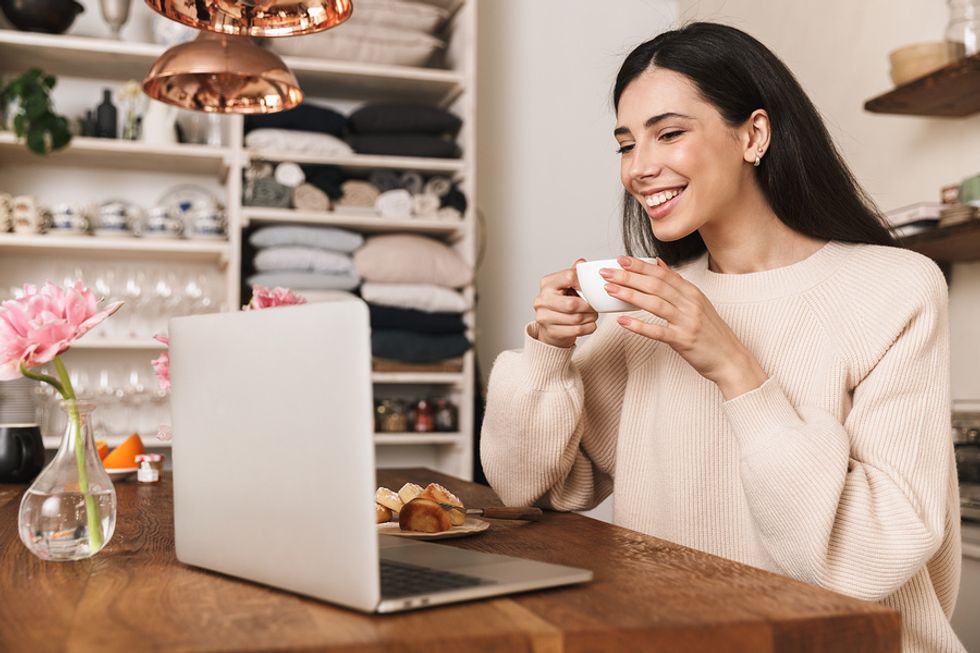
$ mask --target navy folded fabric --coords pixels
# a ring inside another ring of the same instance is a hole
[[[301,165],[307,183],[311,184],[325,193],[333,200],[339,200],[343,195],[341,185],[348,178],[338,167],[330,165]]]
[[[436,312],[432,313],[416,310],[381,305],[369,304],[370,322],[372,329],[377,330],[390,329],[432,334],[461,334],[466,330],[461,313]]]
[[[463,334],[449,334],[433,335],[401,330],[372,330],[372,354],[376,357],[412,363],[426,363],[458,357],[470,349],[471,344]]]
[[[311,104],[304,103],[292,109],[276,113],[264,114],[246,115],[244,121],[244,130],[245,134],[254,129],[262,128],[285,129],[317,132],[329,134],[339,137],[343,135],[347,126],[348,120],[346,116],[332,109]]]
[[[441,202],[440,206],[444,207],[448,206],[457,209],[461,214],[465,214],[468,205],[465,194],[455,185],[446,194],[441,197]]]
[[[445,134],[456,136],[462,124],[461,118],[442,108],[427,105],[408,103],[376,103],[366,105],[351,113],[348,119],[348,127],[351,132],[362,134],[398,133],[429,134]]]
[[[439,136],[416,134],[352,134],[347,137],[347,141],[356,152],[362,154],[447,158],[460,158],[461,150],[455,142]]]

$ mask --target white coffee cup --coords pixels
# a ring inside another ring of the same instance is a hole
[[[640,310],[635,306],[610,295],[605,291],[604,286],[609,283],[599,274],[599,270],[605,268],[622,269],[616,258],[611,258],[584,262],[576,264],[576,272],[580,288],[579,295],[583,297],[597,313],[633,311]],[[655,263],[656,258],[641,258],[639,259],[649,263]]]

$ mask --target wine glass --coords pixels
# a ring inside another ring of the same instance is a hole
[[[128,20],[130,11],[131,0],[100,0],[100,6],[103,19],[108,25],[112,33],[112,37],[117,40],[121,40],[121,30],[123,26]]]

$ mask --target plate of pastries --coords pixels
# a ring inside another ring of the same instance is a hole
[[[379,487],[376,491],[376,520],[380,534],[431,540],[459,537],[482,532],[489,528],[489,522],[467,515],[462,501],[446,488],[438,483],[430,483],[424,488],[414,483],[406,483],[397,492],[389,488]]]

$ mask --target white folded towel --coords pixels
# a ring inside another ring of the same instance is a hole
[[[440,207],[440,198],[436,195],[425,193],[421,193],[413,196],[413,212],[416,217],[435,217]]]
[[[353,150],[346,142],[332,135],[319,132],[264,128],[251,130],[245,137],[245,146],[251,149],[298,154],[307,154],[332,157],[344,157],[353,154]]]
[[[375,203],[375,208],[382,217],[393,219],[411,217],[413,209],[413,199],[411,194],[407,191],[403,189],[396,189],[380,193]]]

